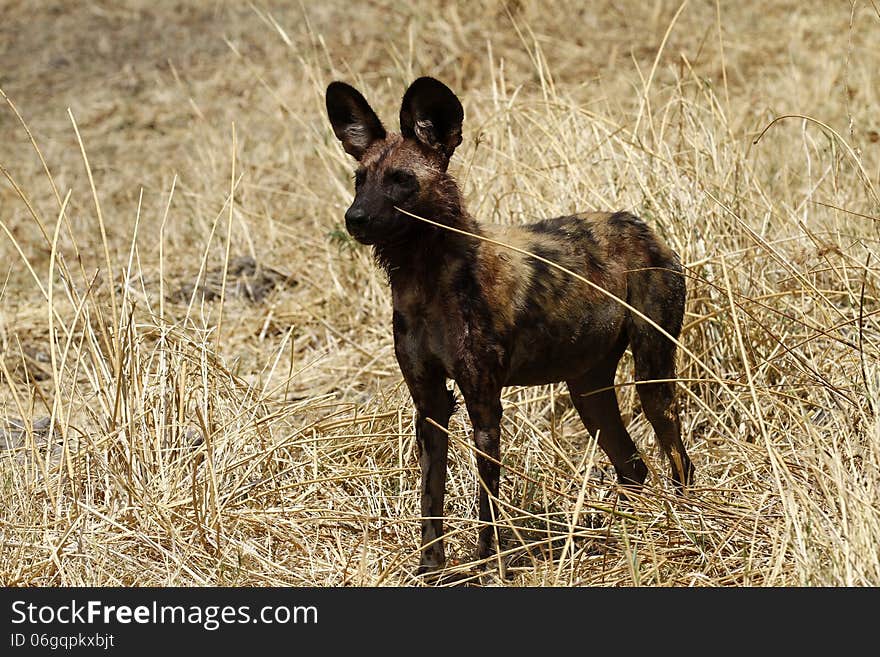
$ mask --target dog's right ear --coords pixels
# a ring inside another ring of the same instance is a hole
[[[386,132],[377,116],[361,93],[346,83],[334,81],[327,87],[325,99],[328,115],[336,136],[342,143],[344,150],[358,160],[362,158],[364,153],[373,142],[386,138]]]

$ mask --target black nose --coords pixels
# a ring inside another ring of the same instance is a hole
[[[355,230],[363,228],[368,222],[368,218],[365,212],[360,208],[352,206],[346,211],[345,216],[346,225],[349,230],[355,229]]]

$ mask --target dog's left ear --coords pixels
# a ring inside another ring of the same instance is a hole
[[[426,146],[443,154],[448,161],[456,148],[462,141],[462,126],[464,115],[461,103],[454,93],[443,83],[431,77],[421,77],[412,83],[403,97],[400,113],[401,134],[406,138],[414,138]]]

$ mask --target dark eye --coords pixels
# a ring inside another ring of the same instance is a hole
[[[387,176],[388,181],[392,184],[404,187],[410,187],[415,186],[416,181],[415,176],[412,172],[400,169],[396,169],[389,172]]]
[[[358,169],[355,173],[355,187],[357,188],[361,186],[365,180],[366,176],[366,171],[363,169]]]

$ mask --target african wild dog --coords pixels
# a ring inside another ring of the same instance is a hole
[[[500,468],[501,391],[503,386],[546,384],[566,380],[573,403],[585,425],[609,457],[622,484],[639,488],[648,471],[622,421],[613,385],[617,364],[629,343],[634,356],[636,381],[654,381],[637,386],[644,410],[672,466],[672,477],[679,490],[692,481],[694,470],[681,440],[675,389],[675,344],[618,299],[639,311],[676,338],[680,333],[685,301],[685,284],[679,259],[642,220],[626,212],[576,214],[519,226],[479,225],[465,210],[456,181],[446,172],[451,156],[462,140],[463,107],[452,91],[434,78],[422,77],[413,82],[402,99],[399,134],[388,133],[361,93],[343,82],[332,82],[325,91],[329,120],[345,151],[359,162],[355,178],[355,199],[345,214],[346,229],[357,241],[373,246],[375,257],[390,279],[393,303],[393,333],[396,356],[417,410],[416,431],[422,474],[422,544],[420,573],[445,565],[442,522],[449,436],[431,422],[445,428],[456,404],[446,379],[457,382],[474,428],[479,476],[479,558],[492,555]],[[415,219],[410,214],[525,250],[580,274],[611,294],[606,294],[531,256]]]

